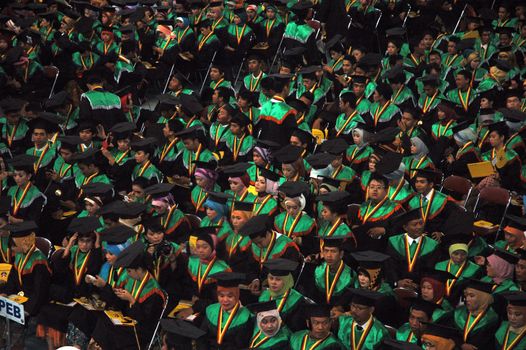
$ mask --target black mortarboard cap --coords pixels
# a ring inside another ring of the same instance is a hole
[[[289,144],[284,147],[278,151],[274,153],[274,156],[277,161],[283,164],[289,164],[294,162],[301,158],[301,156],[304,150],[302,147],[295,146]]]
[[[326,247],[332,247],[340,249],[340,250],[343,249],[343,244],[346,240],[345,237],[335,236],[328,236],[324,237],[320,236],[318,238],[323,242],[323,246]]]
[[[185,139],[191,139],[196,138],[198,139],[203,135],[204,131],[202,127],[198,125],[196,125],[191,127],[174,134],[174,136],[179,137],[184,140]]]
[[[277,173],[273,171],[263,167],[257,166],[260,176],[262,176],[267,179],[275,182],[279,181],[280,177]]]
[[[409,169],[412,171],[416,171],[415,180],[417,176],[418,177],[422,177],[425,178],[429,181],[431,181],[436,184],[439,180],[441,173],[435,170],[427,168],[424,169]]]
[[[279,149],[282,146],[278,143],[270,140],[266,140],[258,139],[256,141],[256,145],[259,147],[271,150]]]
[[[264,263],[264,266],[272,276],[286,276],[296,270],[298,266],[298,262],[287,259],[281,258],[272,259]]]
[[[246,279],[246,274],[242,273],[234,272],[229,272],[225,271],[223,272],[217,273],[210,276],[210,278],[214,279],[217,281],[217,285],[223,287],[238,287],[240,283],[241,285]]]
[[[497,131],[498,133],[502,135],[506,135],[509,131],[509,127],[507,125],[505,121],[501,121],[487,125],[489,133],[490,132]]]
[[[378,292],[366,289],[358,288],[350,288],[349,291],[351,295],[351,302],[355,304],[369,306],[374,306],[377,300],[381,298],[382,294]]]
[[[150,195],[155,198],[159,198],[167,196],[171,191],[175,185],[174,184],[164,183],[159,183],[150,186],[144,189],[144,191],[146,195]]]
[[[324,194],[318,195],[315,200],[321,201],[325,204],[326,203],[333,203],[345,201],[350,197],[349,193],[345,191],[335,191]]]
[[[473,278],[470,278],[466,280],[465,288],[469,288],[478,290],[486,293],[491,294],[495,285],[496,284],[484,282]]]
[[[347,150],[348,146],[347,142],[342,138],[336,138],[325,141],[321,144],[320,149],[322,152],[326,152],[330,153],[334,155],[341,155]]]
[[[241,126],[247,126],[251,124],[251,121],[249,117],[245,114],[240,111],[235,111],[237,112],[234,112],[231,118],[231,122],[232,122]]]
[[[148,137],[135,141],[131,143],[131,146],[133,150],[137,151],[141,150],[142,151],[151,152],[157,142],[157,139],[153,137]]]
[[[78,145],[79,145],[83,142],[82,140],[79,136],[73,135],[67,135],[65,136],[59,136],[58,139],[60,142],[60,148],[65,148],[69,149],[73,151],[76,151]]]
[[[376,165],[376,171],[380,174],[385,176],[399,169],[401,163],[403,158],[403,154],[396,152],[386,152]]]
[[[309,155],[306,159],[307,162],[315,169],[323,169],[327,167],[331,162],[337,158],[337,156],[336,155],[325,152],[320,152],[322,153],[318,153],[311,155]]]
[[[65,91],[60,91],[52,96],[52,97],[44,102],[44,108],[47,109],[51,109],[62,106],[63,105],[69,102],[70,102],[70,98],[67,92]]]
[[[450,273],[446,271],[439,270],[433,269],[424,269],[422,273],[422,277],[426,277],[442,283],[447,283],[445,282],[452,279],[456,279],[456,277]]]
[[[384,263],[391,257],[379,252],[368,250],[369,251],[364,251],[354,252],[350,254],[358,263],[360,267],[367,269],[382,268]]]
[[[385,338],[383,341],[383,346],[382,348],[386,350],[421,350],[422,348],[416,344],[404,341],[401,341],[389,338]]]
[[[497,247],[495,247],[495,249],[493,253],[494,254],[511,264],[516,264],[518,261],[520,257],[519,255],[513,253]]]
[[[229,166],[223,168],[222,173],[230,177],[240,177],[244,175],[250,166],[248,163],[237,163],[233,165]]]
[[[244,211],[248,212],[252,212],[254,208],[254,203],[252,202],[238,201],[234,201],[233,204],[233,210]]]
[[[84,163],[82,162],[87,162],[92,163],[90,162],[95,162],[95,158],[99,150],[94,148],[91,148],[83,152],[79,152],[75,154],[71,157],[71,160],[75,162],[79,162]]]
[[[270,300],[270,301],[255,303],[247,305],[246,304],[246,308],[250,310],[253,314],[257,315],[258,313],[263,312],[275,310],[277,310],[276,300]]]
[[[305,130],[297,128],[292,132],[291,136],[294,136],[300,139],[300,141],[304,144],[311,144],[314,139],[313,135],[309,132]]]
[[[226,204],[229,199],[233,197],[232,195],[226,193],[218,192],[213,192],[212,191],[208,192],[208,196],[209,194],[208,200],[215,202],[215,203]]]
[[[35,232],[39,229],[38,228],[37,224],[33,221],[31,220],[27,220],[29,221],[25,221],[18,223],[14,223],[5,225],[2,229],[6,231],[9,231],[10,235],[10,237],[24,237],[29,235]]]
[[[110,244],[121,244],[125,242],[137,233],[134,230],[128,226],[119,224],[120,225],[113,226],[104,230],[100,232],[101,240],[106,242]]]
[[[80,235],[89,233],[93,232],[101,227],[101,223],[98,217],[92,216],[87,216],[85,217],[77,217],[73,219],[70,223],[67,228],[67,232],[72,233],[77,233]]]
[[[307,318],[315,317],[326,318],[330,318],[330,308],[332,308],[328,305],[320,304],[308,304],[306,305],[305,306],[305,313]]]
[[[115,268],[129,268],[146,267],[144,262],[145,250],[146,248],[144,243],[142,240],[138,240],[127,247],[118,255],[113,266]]]
[[[507,213],[506,218],[509,219],[507,226],[510,226],[519,229],[519,230],[526,231],[526,218],[510,214],[508,214]]]
[[[523,112],[519,110],[515,110],[504,108],[506,109],[501,109],[499,110],[503,115],[506,120],[513,122],[524,122],[526,119],[526,113]]]
[[[89,183],[81,186],[83,193],[87,196],[103,196],[112,195],[113,193],[114,188],[112,184],[100,183],[101,182],[97,182],[93,183]]]
[[[433,302],[422,300],[424,299],[418,298],[413,301],[411,305],[411,309],[425,312],[429,317],[429,319],[431,319],[433,312],[440,307],[440,306]]]
[[[504,295],[505,299],[507,300],[509,304],[515,306],[526,307],[526,292],[520,291],[522,292],[516,292],[508,293]]]
[[[458,329],[437,324],[434,323],[422,322],[425,326],[423,333],[424,335],[428,334],[429,335],[433,335],[441,338],[454,340],[454,341],[458,340],[461,336],[460,332]]]
[[[128,138],[133,130],[137,129],[136,128],[135,124],[134,124],[130,122],[122,122],[114,125],[110,130],[110,132],[111,132],[115,135],[116,139]]]
[[[266,234],[266,232],[270,230],[270,219],[268,215],[258,215],[251,218],[240,228],[239,233],[244,236],[248,236],[252,238],[255,237],[262,236]]]
[[[0,101],[0,106],[2,109],[4,113],[15,112],[19,111],[23,106],[27,102],[21,99],[8,97]]]
[[[205,169],[213,171],[215,171],[217,167],[217,162],[213,160],[207,161],[202,161],[196,160],[198,161],[194,161],[191,163],[195,164],[196,168]]]
[[[404,225],[410,221],[423,218],[422,217],[420,208],[414,208],[416,209],[409,210],[409,211],[396,216],[397,217],[393,218],[394,223],[400,227]]]
[[[185,342],[185,340],[196,340],[206,335],[206,332],[198,327],[197,327],[190,322],[181,319],[165,318],[160,321],[161,326],[166,334],[167,342],[172,346],[178,346]]]
[[[310,191],[309,184],[303,181],[287,181],[285,182],[279,186],[278,191],[284,193],[287,197],[291,198],[298,197],[303,194],[306,198],[309,195]]]

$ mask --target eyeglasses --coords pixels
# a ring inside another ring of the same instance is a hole
[[[369,189],[372,190],[380,190],[385,189],[385,186],[369,186]]]

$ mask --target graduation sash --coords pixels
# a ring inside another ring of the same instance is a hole
[[[218,317],[217,328],[217,345],[221,345],[224,337],[230,326],[235,317],[240,306],[239,302],[238,302],[230,313],[228,317],[224,326],[223,325],[223,311],[222,307],[220,308]]]
[[[371,317],[368,324],[366,329],[364,329],[362,334],[357,340],[356,332],[357,323],[353,320],[351,327],[351,329],[350,346],[351,350],[361,350],[362,347],[371,329],[374,322],[373,321]],[[358,340],[358,343],[355,341]]]

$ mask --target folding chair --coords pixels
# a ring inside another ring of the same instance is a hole
[[[36,237],[35,240],[35,244],[38,249],[47,257],[45,258],[49,258],[52,251],[52,244],[47,238],[41,237]]]
[[[484,235],[495,234],[495,242],[502,228],[503,223],[508,210],[511,203],[511,195],[509,191],[503,188],[499,187],[484,187],[480,192],[478,196],[473,210],[476,215],[475,217],[478,218],[480,213],[480,206],[485,205],[495,205],[499,206],[504,207],[503,213],[498,220],[499,223],[497,227],[486,227],[478,225],[474,225],[474,230],[477,234]]]
[[[163,318],[168,304],[169,298],[168,294],[163,289],[163,293],[165,297],[165,303],[164,303],[162,311],[158,320],[153,334],[148,346],[147,350],[150,350],[152,347],[157,336],[158,340],[159,348],[163,347],[162,346],[162,342],[160,336],[157,335],[159,328],[161,319]]]
[[[454,175],[452,175],[443,180],[442,186],[440,190],[441,191],[444,189],[460,194],[464,198],[463,202],[461,206],[465,207],[466,204],[471,195],[473,189],[473,185],[470,180],[466,179],[466,178]]]

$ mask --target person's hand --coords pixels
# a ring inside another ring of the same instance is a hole
[[[441,242],[442,237],[446,236],[444,234],[444,233],[437,231],[436,231],[431,234],[431,237],[439,243]]]
[[[176,318],[181,319],[185,319],[193,314],[194,312],[192,308],[186,308],[181,310],[176,314]]]
[[[384,235],[386,232],[385,228],[381,227],[373,227],[367,231],[367,234],[372,238],[377,239]]]
[[[153,255],[156,249],[155,245],[149,245],[146,251],[147,251],[148,254]]]
[[[12,214],[8,213],[8,222],[11,223],[20,223],[24,221],[25,220],[21,219],[11,216],[11,215]]]
[[[99,288],[102,288],[106,286],[106,281],[105,281],[98,275],[96,275],[95,278],[95,280],[91,283],[95,286]]]
[[[131,304],[133,304],[135,303],[135,299],[128,291],[124,289],[123,289],[118,288],[114,289],[114,292],[117,297],[122,300],[127,301]]]
[[[328,73],[331,74],[334,72],[333,68],[329,67],[331,66],[325,65],[324,65],[322,69],[324,69],[322,70]]]
[[[60,179],[60,175],[55,171],[51,169],[45,174],[53,181],[58,182]]]
[[[446,157],[446,161],[450,164],[451,164],[455,161],[455,157],[451,154],[450,154]]]
[[[414,283],[411,279],[406,279],[408,278],[400,280],[399,279],[397,286],[398,284],[398,287],[414,290],[418,289],[418,285]]]
[[[260,279],[254,279],[248,286],[248,287],[250,291],[253,295],[259,295],[260,293],[261,284],[259,280]]]
[[[76,231],[69,239],[67,244],[67,248],[71,248],[75,243],[78,237],[78,233]]]
[[[462,343],[461,348],[463,350],[478,350],[478,347],[475,346],[471,344],[465,344],[467,343],[463,344]]]

